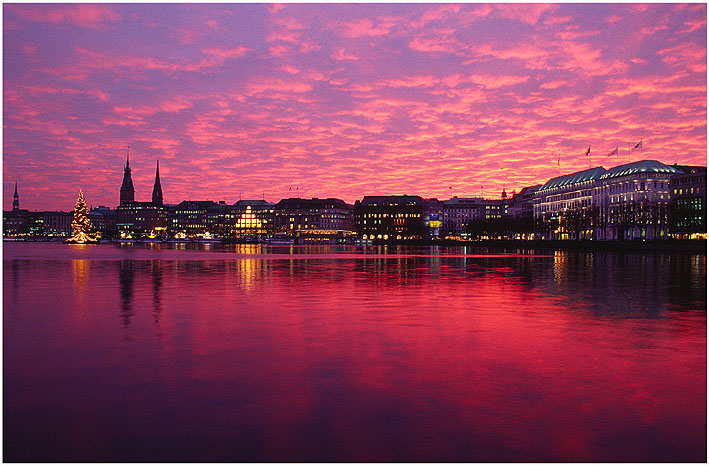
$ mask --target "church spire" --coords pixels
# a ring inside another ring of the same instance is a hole
[[[126,163],[126,167],[124,169],[124,176],[122,184],[120,190],[120,205],[123,205],[127,202],[134,202],[134,189],[131,176],[131,170],[129,164],[129,146],[128,148]]]
[[[17,182],[16,180],[15,187],[13,198],[13,209],[14,211],[19,210],[19,197],[17,189]]]
[[[163,204],[163,195],[160,181],[159,172],[159,159],[157,162],[154,186],[152,196],[152,204],[162,206]]]

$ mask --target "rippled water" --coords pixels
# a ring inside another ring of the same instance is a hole
[[[706,461],[706,255],[590,253],[516,250],[505,254],[471,248],[194,246],[122,245],[3,244],[4,461],[62,461]]]

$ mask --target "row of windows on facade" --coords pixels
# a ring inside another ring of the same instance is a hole
[[[700,194],[701,192],[701,188],[699,187],[691,187],[685,189],[681,188],[677,188],[673,189],[673,194],[677,195],[696,194]]]

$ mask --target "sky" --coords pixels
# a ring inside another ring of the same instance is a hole
[[[81,188],[89,205],[117,206],[128,145],[136,200],[150,201],[157,159],[166,204],[189,199],[235,202],[241,199],[263,199],[273,202],[290,197],[336,197],[351,203],[367,195],[417,195],[445,200],[453,196],[493,198],[568,173],[600,165],[608,168],[644,158],[669,163],[707,165],[707,55],[706,4],[50,4],[3,4],[3,206],[10,210],[16,180],[22,209],[72,211]],[[642,140],[642,149],[629,150]]]

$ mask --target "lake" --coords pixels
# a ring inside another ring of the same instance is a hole
[[[397,462],[580,461],[603,462],[706,461],[707,418],[706,377],[706,254],[611,253],[541,250],[496,251],[470,247],[284,247],[249,245],[3,243],[3,315],[4,461],[58,461]]]

